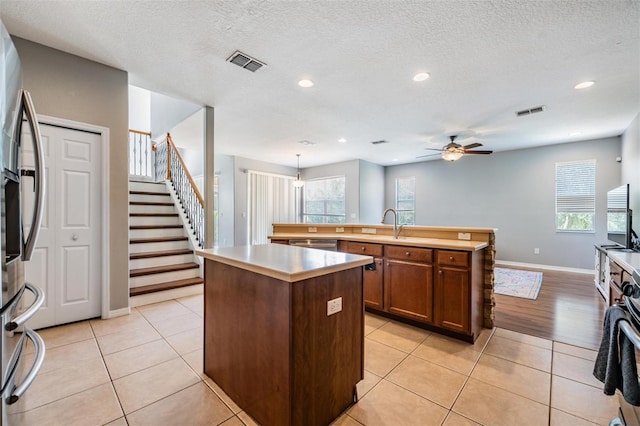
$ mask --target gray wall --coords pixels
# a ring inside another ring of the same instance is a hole
[[[384,191],[385,175],[385,167],[362,160],[359,163],[360,170],[359,189],[360,194],[359,207],[360,223],[367,224],[375,224],[379,223],[385,207],[385,195]]]
[[[632,220],[633,228],[637,234],[640,233],[640,114],[638,114],[627,129],[622,136],[622,183],[626,183],[630,184],[630,207],[633,213]]]
[[[416,225],[492,227],[499,229],[496,235],[497,256],[499,260],[593,270],[593,244],[606,242],[606,191],[620,184],[621,168],[615,157],[620,156],[621,142],[619,137],[495,153],[489,156],[466,156],[454,163],[439,160],[386,167],[386,205],[394,205],[394,182],[396,177],[416,176]],[[596,158],[596,233],[555,233],[555,163]],[[534,255],[534,248],[540,248],[540,255]]]
[[[218,175],[218,204],[217,208],[219,213],[218,218],[218,246],[223,247],[234,246],[235,236],[235,230],[234,179],[234,157],[223,155],[214,155],[214,162],[215,174]]]
[[[109,204],[109,219],[110,223],[109,250],[110,309],[115,310],[128,307],[128,275],[128,76],[126,72],[53,49],[20,38],[14,37],[23,68],[23,84],[31,93],[37,112],[42,114],[110,128],[109,175],[105,177],[110,183]]]
[[[256,160],[239,157],[233,157],[233,162],[234,180],[233,184],[234,188],[234,242],[236,246],[248,245],[247,222],[248,217],[247,206],[247,182],[248,174],[245,172],[248,170],[292,176],[296,176],[296,168],[268,163]]]

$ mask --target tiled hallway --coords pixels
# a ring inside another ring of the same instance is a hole
[[[336,421],[340,425],[564,425],[608,424],[617,413],[617,398],[602,395],[601,384],[591,376],[595,352],[501,329],[488,330],[472,345],[372,315],[366,314],[365,380],[358,385],[360,400]],[[40,331],[47,345],[47,355],[42,371],[25,396],[11,408],[11,424],[34,425],[219,425],[254,424],[202,371],[202,296],[191,297],[135,308],[130,315],[109,320],[92,320]]]

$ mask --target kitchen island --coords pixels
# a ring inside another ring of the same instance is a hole
[[[196,253],[205,258],[204,372],[220,386],[240,407],[262,425],[303,425],[328,424],[354,402],[356,383],[363,379],[364,347],[363,268],[374,260],[367,256],[272,244],[200,250]]]

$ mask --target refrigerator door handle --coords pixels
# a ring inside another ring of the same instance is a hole
[[[35,348],[35,354],[33,362],[29,371],[25,376],[22,382],[14,388],[10,394],[6,399],[7,404],[12,404],[18,401],[19,399],[26,391],[33,382],[42,366],[44,359],[46,350],[44,340],[35,332],[28,329],[24,329],[24,332],[27,338],[31,340]]]
[[[45,299],[45,294],[40,288],[28,283],[25,283],[25,289],[30,291],[35,295],[35,299],[31,306],[25,311],[18,316],[11,320],[4,326],[7,331],[12,331],[24,324],[28,320],[39,310],[43,303]]]
[[[34,187],[35,191],[35,197],[34,210],[29,233],[24,244],[24,248],[22,258],[23,262],[31,259],[40,230],[44,207],[45,185],[44,162],[44,155],[42,147],[42,140],[35,111],[31,97],[28,91],[23,90],[21,103],[27,116],[33,140],[34,149],[35,171]]]

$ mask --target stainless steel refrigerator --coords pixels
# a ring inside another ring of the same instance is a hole
[[[1,375],[0,380],[2,402],[0,406],[1,425],[10,424],[10,406],[17,402],[34,380],[44,360],[45,348],[42,338],[35,332],[29,329],[25,324],[41,306],[44,300],[44,293],[38,287],[24,281],[24,262],[29,261],[33,253],[41,222],[45,189],[43,156],[37,119],[29,93],[22,89],[20,61],[15,47],[4,25],[0,20],[0,116],[2,128],[1,136],[0,167],[2,186],[0,193],[1,219],[2,294],[0,301],[1,326],[0,337]],[[35,169],[22,169],[20,154],[21,146],[26,143],[34,143]],[[22,208],[21,192],[32,189],[35,193],[35,207],[33,212],[25,212]],[[23,365],[24,354],[29,341],[36,348],[31,365]],[[21,139],[23,125],[29,126],[32,141]]]

